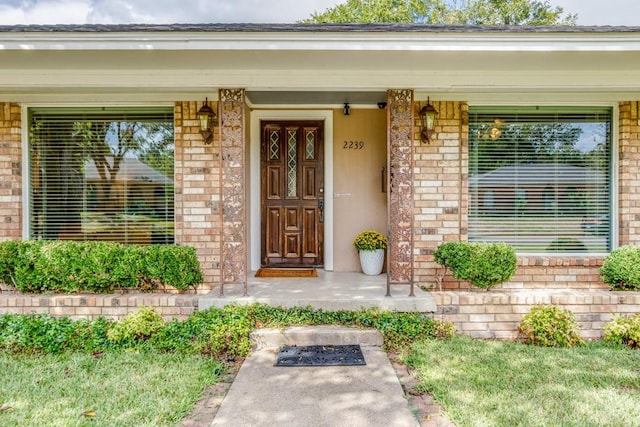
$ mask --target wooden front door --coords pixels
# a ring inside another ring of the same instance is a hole
[[[262,236],[261,249],[261,262],[263,267],[274,266],[286,267],[311,266],[323,266],[324,201],[323,121],[261,121],[261,232]]]

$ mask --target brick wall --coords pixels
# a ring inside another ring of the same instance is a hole
[[[552,288],[587,289],[609,289],[609,286],[602,282],[598,270],[602,266],[603,256],[586,257],[566,256],[518,256],[518,267],[516,273],[510,282],[500,286],[506,289],[512,288],[525,289]]]
[[[199,102],[176,102],[174,110],[175,136],[175,234],[176,243],[195,247],[205,276],[204,283],[197,289],[198,293],[206,293],[220,283],[221,223],[221,179],[220,146],[217,133],[212,144],[205,145],[199,131],[199,123],[197,119],[197,111],[203,104]],[[216,110],[215,102],[212,108]]]
[[[0,224],[0,241],[9,240],[16,240],[22,238],[22,183],[21,108],[17,103],[0,103]]]
[[[619,188],[619,214],[620,236],[620,245],[638,244],[640,237],[640,192],[638,188],[640,181],[640,101],[622,102],[619,107]]]
[[[534,305],[556,305],[573,312],[579,324],[581,336],[586,339],[597,339],[602,337],[604,327],[616,314],[625,315],[640,313],[640,292],[614,292],[602,290],[583,291],[579,290],[548,290],[501,291],[474,291],[448,291],[432,293],[436,301],[437,311],[433,317],[439,320],[453,322],[459,333],[477,338],[514,340],[519,338],[518,328],[523,315],[529,312]]]
[[[414,106],[416,121],[414,132],[414,213],[414,277],[416,282],[422,284],[431,284],[437,272],[438,264],[434,263],[432,254],[442,242],[456,240],[467,240],[467,181],[468,147],[466,142],[468,138],[468,107],[464,102],[431,102],[438,112],[434,137],[428,145],[420,141],[420,125],[417,113],[426,103],[417,101]]]
[[[54,316],[63,316],[75,319],[94,319],[100,316],[117,320],[123,318],[129,313],[138,311],[142,306],[151,306],[156,308],[167,321],[174,318],[182,320],[197,310],[198,296],[191,294],[187,295],[167,294],[144,294],[98,295],[94,294],[82,295],[62,295],[50,296],[42,295],[32,296],[12,292],[0,294],[0,315],[8,314],[48,313]]]
[[[493,289],[609,289],[610,287],[601,280],[598,270],[602,266],[603,256],[584,257],[562,256],[518,256],[516,273],[509,282],[499,285]],[[442,289],[447,290],[459,289],[463,290],[476,289],[467,283],[455,280],[447,273],[442,284]],[[441,274],[445,271],[441,268],[437,268],[436,273]],[[435,289],[433,277],[432,281],[427,283]]]

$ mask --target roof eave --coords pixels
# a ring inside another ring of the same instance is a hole
[[[413,24],[205,24],[133,25],[64,25],[42,26],[0,26],[0,50],[250,50],[337,50],[482,51],[640,51],[640,27],[512,27],[444,26]]]

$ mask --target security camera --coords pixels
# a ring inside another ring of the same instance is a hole
[[[378,102],[377,105],[379,109],[385,109],[387,105],[387,103],[385,102]]]

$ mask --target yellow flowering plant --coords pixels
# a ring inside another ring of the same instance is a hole
[[[366,230],[359,233],[355,238],[353,242],[354,247],[359,251],[362,250],[368,250],[385,249],[387,246],[387,240],[385,236],[378,232],[374,230]]]

